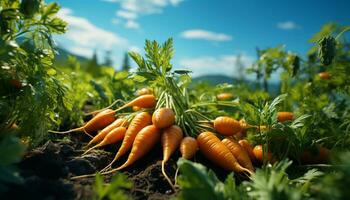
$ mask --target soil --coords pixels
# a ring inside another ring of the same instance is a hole
[[[88,154],[81,156],[84,151],[82,148],[85,143],[80,141],[87,142],[89,138],[78,134],[72,135],[69,139],[51,140],[39,147],[28,152],[18,166],[21,175],[24,179],[23,184],[9,186],[10,190],[1,199],[27,199],[25,200],[33,199],[37,200],[44,199],[60,199],[64,200],[75,199],[92,199],[93,195],[93,189],[94,177],[75,180],[69,179],[74,176],[94,173],[104,168],[113,158],[120,144],[108,146],[107,148],[92,151]],[[133,184],[132,188],[125,192],[134,200],[148,199],[160,200],[174,198],[180,190],[172,191],[170,186],[161,173],[161,164],[162,154],[161,145],[159,144],[148,153],[148,154],[131,166],[122,171]],[[228,173],[227,172],[217,168],[207,161],[198,153],[195,159],[215,171],[219,179],[225,179]],[[166,172],[173,181],[176,168],[176,162],[179,156],[178,151],[166,165]],[[125,162],[127,156],[122,157],[113,167],[119,166]],[[113,175],[105,175],[105,182],[109,182]]]

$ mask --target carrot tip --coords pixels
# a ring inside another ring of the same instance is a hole
[[[161,169],[162,167],[162,173],[167,181],[168,181],[169,185],[172,187],[173,191],[175,191],[175,187],[171,180],[166,173],[164,168],[165,164],[164,160],[162,163]]]

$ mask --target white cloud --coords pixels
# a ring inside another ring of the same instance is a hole
[[[200,29],[190,29],[192,30],[187,30],[181,33],[180,36],[186,39],[195,39],[213,41],[220,42],[224,41],[228,41],[232,40],[232,36],[222,33],[218,33],[206,30]]]
[[[300,28],[300,26],[294,22],[292,21],[284,21],[286,22],[281,22],[277,23],[277,27],[280,29],[285,30],[292,30]]]
[[[163,9],[168,6],[176,6],[185,0],[101,0],[103,1],[112,3],[116,3],[120,4],[121,9],[116,12],[117,17],[121,19],[125,20],[125,27],[128,28],[138,29],[140,26],[137,20],[140,16],[146,15],[157,14],[162,13]]]
[[[61,18],[68,22],[69,25],[67,35],[66,33],[63,37],[70,42],[69,48],[72,52],[82,56],[91,55],[92,50],[97,49],[110,49],[114,46],[125,47],[125,48],[130,45],[127,39],[118,35],[118,34],[105,30],[96,26],[86,19],[81,17],[74,16],[72,10],[67,8],[62,8],[58,14]]]
[[[125,25],[126,28],[131,29],[139,29],[140,27],[140,26],[137,22],[132,20],[128,20]]]
[[[132,19],[136,19],[138,16],[136,13],[128,11],[122,10],[118,10],[120,11],[117,11],[116,15],[123,18],[131,20]]]
[[[250,67],[253,62],[253,58],[244,54],[240,55],[236,54],[231,55],[209,56],[205,56],[193,58],[180,59],[179,63],[182,69],[183,67],[192,71],[194,76],[199,76],[207,74],[222,74],[230,76],[236,75],[240,74],[238,72],[239,68],[237,60],[240,56],[240,63],[245,67]]]
[[[121,20],[116,18],[114,18],[110,21],[114,24],[117,25],[121,23]]]

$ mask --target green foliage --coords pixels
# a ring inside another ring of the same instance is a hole
[[[325,65],[330,65],[332,62],[335,56],[336,50],[336,39],[331,36],[327,36],[323,38],[318,42],[319,46],[319,56],[321,60],[321,63]]]
[[[65,89],[57,78],[53,76],[56,72],[52,65],[52,62],[54,58],[55,48],[52,38],[52,33],[65,33],[67,23],[56,17],[59,7],[55,2],[48,5],[41,1],[35,0],[13,1],[6,0],[1,1],[0,18],[1,29],[0,42],[2,44],[0,48],[0,64],[3,70],[0,73],[1,81],[0,86],[1,104],[10,108],[6,114],[0,114],[7,117],[1,122],[0,126],[5,127],[15,122],[20,126],[19,134],[24,135],[28,135],[34,138],[33,142],[38,142],[42,139],[51,123],[56,123],[55,118],[55,110],[60,106],[64,105],[64,95]]]
[[[238,187],[236,185],[232,174],[228,175],[224,183],[219,180],[216,176],[214,172],[210,170],[208,171],[203,165],[186,160],[187,159],[180,158],[177,163],[179,170],[181,174],[178,178],[178,182],[181,187],[181,191],[177,199],[207,200],[242,199],[246,199],[244,194],[242,190]]]
[[[302,176],[295,179],[289,179],[289,178],[286,172],[287,168],[291,165],[292,162],[287,160],[283,160],[273,165],[266,165],[261,169],[257,169],[256,173],[251,176],[251,181],[247,181],[243,183],[249,197],[253,199],[267,200],[280,199],[291,199],[295,200],[299,199],[303,199],[308,196],[309,187],[309,183],[323,174],[318,171],[313,169],[308,171]]]
[[[105,199],[114,200],[124,200],[131,199],[125,194],[124,190],[126,189],[130,189],[132,187],[132,183],[127,180],[125,175],[124,174],[116,173],[118,174],[114,175],[110,183],[106,184],[104,182],[103,177],[99,174],[97,174],[95,178],[95,182],[93,186],[94,191],[94,195],[93,199],[96,200],[101,200]]]
[[[332,199],[336,200],[347,199],[350,194],[348,187],[350,183],[350,152],[342,152],[337,155],[334,159],[332,163],[334,164],[334,169],[324,176],[320,181],[315,184],[311,185],[312,190],[312,194],[315,198],[320,199]]]

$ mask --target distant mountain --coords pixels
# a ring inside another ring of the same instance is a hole
[[[193,79],[193,83],[203,82],[207,82],[213,85],[221,84],[226,83],[232,84],[234,83],[238,83],[237,79],[228,76],[222,75],[205,75],[194,78]],[[268,87],[269,85],[269,92],[274,95],[278,94],[280,85],[278,82],[269,82]],[[255,83],[254,82],[254,85],[252,81],[245,80],[245,83],[249,85],[254,87]]]
[[[215,85],[225,83],[229,83],[231,84],[237,81],[233,78],[228,76],[217,74],[219,75],[205,75],[194,78],[193,77],[193,82],[200,82],[202,81],[207,82],[213,85]]]

